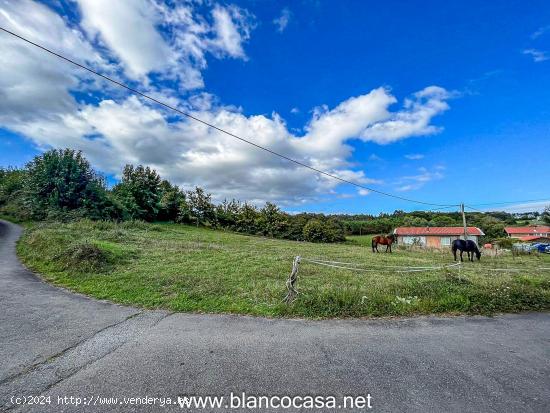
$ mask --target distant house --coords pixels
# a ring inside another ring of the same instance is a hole
[[[538,225],[530,225],[532,226],[516,227],[505,227],[505,231],[510,238],[517,238],[523,241],[535,241],[538,237],[546,238],[550,238],[550,226]]]
[[[518,238],[518,240],[531,243],[550,243],[550,237],[544,236],[523,236]]]
[[[464,238],[464,227],[399,227],[394,230],[394,234],[397,235],[397,239],[398,245],[418,245],[436,248],[441,248],[450,247],[453,240]],[[485,235],[482,230],[476,227],[467,227],[468,238],[479,244],[479,237]]]

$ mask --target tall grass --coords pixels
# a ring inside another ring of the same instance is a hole
[[[393,254],[372,254],[369,237],[351,237],[345,244],[317,244],[270,239],[173,224],[122,223],[81,221],[63,224],[34,224],[29,226],[18,245],[18,253],[25,264],[43,275],[48,281],[97,298],[148,308],[163,308],[175,311],[210,312],[224,312],[278,317],[283,316],[320,318],[329,317],[363,317],[442,313],[488,314],[492,313],[550,309],[550,272],[537,269],[550,266],[550,256],[537,255],[516,257],[507,254],[496,257],[482,257],[481,262],[465,263],[461,269],[439,269],[410,273],[397,273],[394,266],[439,266],[453,262],[449,251],[418,250],[394,250]],[[299,297],[290,307],[282,303],[285,292],[284,284],[295,255],[312,258],[356,263],[373,271],[364,272],[326,267],[303,261],[300,267],[298,283]],[[494,268],[520,268],[521,272],[493,272]]]

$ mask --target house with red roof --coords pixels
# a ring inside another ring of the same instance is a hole
[[[419,245],[434,248],[445,248],[450,247],[453,241],[460,238],[464,238],[464,227],[398,227],[393,232],[397,237],[398,245]],[[482,230],[476,227],[467,227],[468,238],[479,244],[479,237],[485,235]]]
[[[505,231],[510,238],[516,238],[522,241],[531,242],[544,241],[550,239],[550,226],[540,225],[529,225],[531,226],[515,227],[505,227]]]

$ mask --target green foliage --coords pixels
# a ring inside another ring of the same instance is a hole
[[[431,269],[404,274],[394,267],[438,267],[453,261],[449,250],[441,251],[404,249],[392,254],[373,254],[358,242],[353,244],[299,243],[169,223],[153,224],[140,221],[110,222],[85,220],[76,222],[29,224],[18,246],[18,253],[25,264],[53,283],[102,299],[106,299],[123,304],[174,311],[223,312],[279,317],[363,317],[441,313],[487,314],[505,311],[550,311],[550,272],[539,269],[550,266],[550,254],[534,254],[517,256],[504,252],[496,256],[486,255],[474,263],[465,262],[461,268]],[[289,307],[282,302],[292,259],[296,256],[354,263],[359,267],[374,270],[365,272],[316,265],[304,260],[300,266],[298,281],[299,298]],[[494,273],[495,268],[522,269],[519,271]],[[320,218],[309,218],[321,222]]]
[[[188,203],[191,221],[196,223],[196,225],[203,225],[216,226],[216,210],[211,200],[211,195],[206,193],[203,189],[196,187],[194,191],[187,191],[187,205]]]
[[[131,219],[150,221],[154,221],[157,217],[160,208],[161,194],[161,179],[158,173],[151,168],[140,165],[136,167],[132,165],[126,165],[123,170],[121,182],[116,185],[113,189],[113,193],[123,206],[128,217]]]
[[[237,231],[237,220],[239,216],[241,208],[241,204],[235,200],[228,201],[224,200],[222,203],[216,206],[216,214],[218,226]]]
[[[516,239],[507,237],[504,237],[500,238],[495,238],[494,243],[498,245],[499,248],[506,249],[512,249],[514,243],[516,243],[519,241]]]
[[[336,220],[329,220],[323,221],[316,219],[312,219],[303,227],[303,232],[304,240],[311,242],[326,242],[330,243],[335,242],[340,242],[345,240],[345,233],[342,225],[340,225]]]
[[[13,168],[0,168],[0,214],[10,216],[22,220],[29,220],[28,212],[25,207],[23,198],[24,192],[24,185],[27,174],[26,170]]]
[[[163,180],[160,185],[160,194],[159,208],[156,220],[162,221],[181,222],[185,222],[189,221],[189,207],[187,203],[185,194],[179,187],[172,185],[167,181]]]
[[[345,240],[344,235],[388,234],[399,226],[462,226],[462,218],[459,212],[414,211],[408,212],[397,210],[390,214],[384,213],[377,216],[365,214],[353,215],[331,215],[304,213],[293,215],[283,212],[275,204],[268,202],[261,208],[234,200],[215,205],[210,194],[198,187],[187,192],[163,179],[151,167],[127,165],[123,169],[121,181],[111,190],[106,189],[104,179],[94,171],[80,152],[67,149],[49,151],[37,157],[23,169],[0,169],[0,213],[22,220],[52,220],[64,222],[86,218],[96,220],[162,221],[193,224],[257,235],[301,241],[326,242],[340,242]],[[503,212],[467,212],[468,225],[480,227],[486,234],[479,242],[484,243],[505,237],[504,225],[526,225],[537,219],[550,221],[550,205],[543,213],[533,212],[514,214]]]
[[[548,205],[544,210],[543,214],[542,214],[541,218],[545,223],[550,225],[550,205]]]
[[[252,205],[245,202],[240,209],[239,213],[236,220],[236,231],[240,232],[252,234],[257,234],[258,230],[257,226],[258,212],[256,208]]]
[[[267,202],[263,208],[259,212],[257,225],[263,235],[281,238],[285,231],[288,224],[287,214],[282,213],[280,209],[275,205],[273,203]]]
[[[51,150],[34,158],[26,167],[26,175],[23,185],[23,197],[25,206],[32,218],[37,219],[56,218],[66,214],[77,218],[88,217],[95,219],[102,219],[117,218],[119,211],[116,203],[107,194],[104,181],[91,167],[80,151],[65,149],[63,150]]]

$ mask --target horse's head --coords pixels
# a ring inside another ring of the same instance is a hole
[[[477,260],[479,261],[481,256],[481,252],[478,250],[475,251],[475,252]]]

